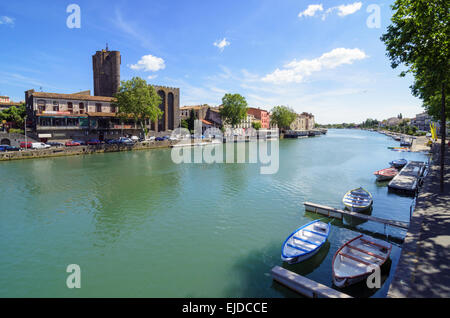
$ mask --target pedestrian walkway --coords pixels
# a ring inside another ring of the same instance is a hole
[[[416,205],[402,249],[401,256],[388,293],[388,297],[428,298],[441,297],[450,297],[450,152],[447,147],[446,156],[445,179],[445,193],[440,193],[440,184],[439,147],[435,145],[435,152],[429,173],[418,196]]]

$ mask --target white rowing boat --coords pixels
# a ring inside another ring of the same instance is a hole
[[[366,279],[377,267],[380,268],[386,261],[389,257],[392,249],[392,245],[383,241],[364,235],[359,235],[346,243],[340,247],[334,256],[332,263],[332,267],[333,283],[338,287],[345,287],[357,283]]]
[[[347,209],[353,212],[360,212],[366,210],[372,206],[373,200],[372,195],[368,191],[361,187],[356,189],[351,190],[346,193],[343,198],[343,203]]]
[[[330,224],[315,220],[301,227],[290,234],[283,244],[282,248],[281,259],[290,264],[298,263],[311,257],[316,254],[327,239],[330,231]]]

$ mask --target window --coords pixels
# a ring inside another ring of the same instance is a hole
[[[85,112],[84,107],[84,103],[79,103],[79,110],[80,114],[84,114],[84,110]]]
[[[45,110],[45,100],[39,100],[37,101],[38,109],[38,113],[43,113]]]
[[[72,102],[68,102],[67,106],[68,104],[68,111],[69,113],[73,113],[73,103]]]
[[[97,103],[95,104],[96,108],[96,112],[102,112],[102,104],[101,103]]]
[[[58,112],[59,110],[59,103],[57,101],[53,101],[53,111],[54,111]]]
[[[116,112],[116,107],[112,105],[111,106],[111,112],[114,113]]]

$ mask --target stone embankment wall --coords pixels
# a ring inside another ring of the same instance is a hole
[[[115,144],[108,144],[92,145],[68,147],[54,147],[46,149],[30,149],[21,151],[7,152],[0,152],[0,161],[40,158],[66,156],[88,154],[111,152],[152,149],[161,148],[167,148],[175,142],[167,141],[140,142],[133,145]]]

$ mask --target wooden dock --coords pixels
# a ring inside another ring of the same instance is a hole
[[[424,162],[416,161],[411,161],[389,182],[388,186],[389,190],[401,192],[406,194],[413,195],[418,191],[419,180],[423,175],[426,165]]]
[[[344,215],[346,215],[364,220],[376,222],[395,227],[405,229],[409,229],[409,223],[405,222],[380,218],[369,215],[363,214],[358,213],[345,210],[342,210],[322,205],[309,202],[304,202],[305,210],[309,212],[318,213],[326,216],[335,218],[342,219]]]
[[[352,298],[352,297],[329,287],[316,282],[283,268],[279,266],[275,266],[272,270],[272,278],[276,281],[289,288],[307,297],[314,298]]]

